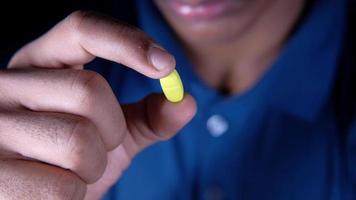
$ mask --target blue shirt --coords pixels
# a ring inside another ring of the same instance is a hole
[[[138,1],[137,6],[140,27],[158,42],[175,55],[177,62],[177,68],[181,75],[186,91],[192,94],[197,100],[198,112],[194,119],[176,136],[171,140],[154,145],[138,155],[124,174],[103,199],[108,200],[165,199],[250,199],[281,200],[352,199],[353,187],[350,180],[349,158],[345,143],[349,142],[344,136],[338,124],[338,117],[332,96],[335,86],[337,71],[339,67],[344,43],[346,0],[316,0],[288,41],[277,59],[259,81],[249,91],[237,96],[227,97],[215,90],[208,87],[194,74],[192,65],[187,58],[175,35],[163,19],[151,1]],[[158,81],[146,78],[131,70],[112,64],[105,76],[122,104],[137,101],[152,92],[161,92]],[[104,68],[92,65],[91,68],[99,71]]]

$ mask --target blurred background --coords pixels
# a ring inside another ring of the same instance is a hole
[[[55,25],[55,24],[75,10],[83,9],[88,10],[93,10],[111,15],[115,14],[111,12],[114,8],[123,4],[130,4],[131,8],[133,1],[126,1],[118,0],[114,1],[108,0],[50,0],[46,1],[32,0],[28,1],[22,0],[18,1],[0,1],[0,61],[2,65],[7,63],[7,61],[12,54],[18,49],[25,44],[41,35]],[[130,15],[130,10],[127,10],[127,15]]]

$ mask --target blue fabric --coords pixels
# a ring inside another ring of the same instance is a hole
[[[186,90],[196,98],[198,105],[198,114],[181,132],[171,140],[154,145],[138,155],[120,180],[107,194],[103,199],[107,200],[166,199],[265,199],[282,200],[351,199],[351,187],[348,176],[344,143],[331,96],[335,85],[336,74],[339,64],[344,42],[346,0],[317,0],[288,42],[279,57],[256,85],[242,95],[231,97],[226,97],[203,84],[194,73],[191,65],[174,34],[157,10],[151,1],[137,1],[139,23],[142,29],[176,56],[177,68],[181,75]],[[121,103],[135,102],[151,92],[161,92],[158,81],[146,78],[135,72],[113,65],[105,74]],[[222,116],[229,125],[227,132],[219,137],[212,137],[206,127],[206,123],[209,117],[217,114]]]

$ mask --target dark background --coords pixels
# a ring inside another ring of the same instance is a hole
[[[5,66],[9,58],[15,51],[25,44],[41,35],[47,31],[57,23],[72,12],[78,10],[93,10],[113,16],[119,14],[113,12],[113,10],[120,11],[120,17],[125,16],[123,18],[133,15],[133,0],[122,1],[118,0],[54,0],[42,1],[34,0],[10,1],[2,0],[0,3],[0,64]]]

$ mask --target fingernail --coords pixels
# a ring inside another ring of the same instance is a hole
[[[152,45],[149,49],[148,53],[148,57],[150,61],[155,68],[160,71],[166,68],[173,68],[175,64],[175,58],[169,53],[165,50],[161,48],[154,45]]]

